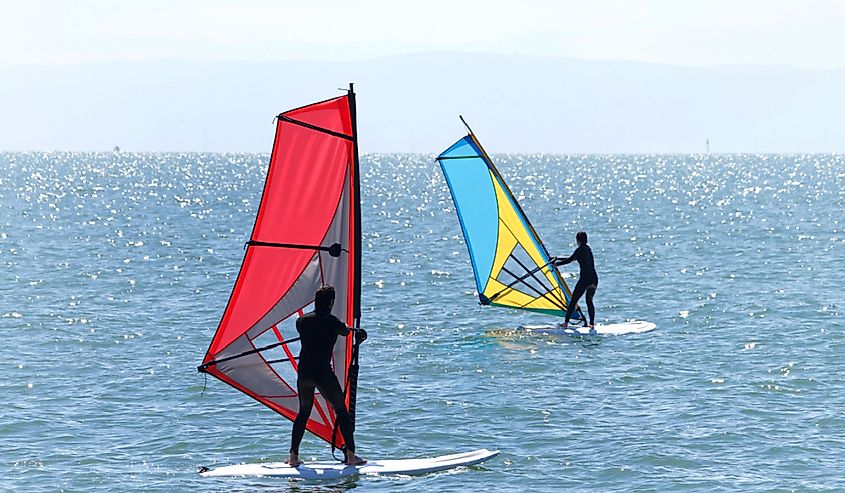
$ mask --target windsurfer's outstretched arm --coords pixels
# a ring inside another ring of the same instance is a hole
[[[553,257],[550,259],[556,266],[560,266],[568,264],[577,259],[576,258],[577,249],[576,252],[571,256],[567,258],[561,257]]]

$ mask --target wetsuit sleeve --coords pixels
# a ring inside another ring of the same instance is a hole
[[[556,262],[556,265],[565,265],[577,260],[579,251],[577,248],[574,253],[569,257],[568,258],[564,258],[558,257]]]
[[[300,318],[297,318],[295,323],[296,329],[298,334],[302,335],[302,324],[301,326],[302,317],[298,317]]]
[[[343,336],[347,336],[350,332],[349,326],[348,328],[345,323],[340,320],[336,318],[337,322],[337,331],[339,335]]]

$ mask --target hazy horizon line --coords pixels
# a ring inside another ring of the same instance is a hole
[[[249,64],[308,63],[347,65],[400,58],[429,55],[476,55],[570,62],[603,63],[625,64],[696,69],[735,68],[786,69],[811,72],[832,72],[845,70],[845,66],[833,67],[806,67],[797,65],[779,64],[731,63],[707,64],[696,64],[670,63],[638,60],[571,57],[520,53],[505,53],[490,51],[426,50],[366,57],[354,60],[339,60],[308,58],[289,58],[258,60],[224,58],[207,60],[180,57],[130,60],[95,60],[60,63],[28,63],[0,64],[0,69],[31,68],[64,68],[78,66],[91,66],[115,64],[162,64],[173,63],[220,64]]]

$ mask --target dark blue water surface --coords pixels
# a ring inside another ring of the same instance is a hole
[[[370,458],[422,457],[481,448],[499,448],[503,454],[482,466],[413,478],[362,478],[313,484],[276,479],[207,479],[197,476],[197,466],[284,459],[288,448],[290,423],[232,388],[196,373],[227,301],[255,215],[267,162],[266,154],[0,153],[0,297],[0,394],[0,491],[521,491],[845,491],[841,460],[845,457],[845,288],[845,157],[828,155],[494,156],[502,172],[552,254],[570,254],[577,230],[588,231],[601,281],[596,300],[601,323],[645,318],[659,327],[647,334],[599,338],[495,336],[489,332],[556,320],[541,315],[478,306],[469,259],[443,176],[430,155],[366,155],[361,160],[364,233],[363,323],[372,336],[362,349],[358,425],[359,452]],[[302,452],[307,459],[328,459],[327,445],[307,436]]]

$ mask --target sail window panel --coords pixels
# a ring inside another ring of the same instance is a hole
[[[501,283],[525,294],[532,297],[538,297],[554,289],[548,282],[543,273],[539,271],[531,275],[528,274],[536,265],[521,245],[517,244],[506,261],[497,279]]]
[[[266,363],[265,356],[259,353],[254,353],[217,364],[215,368],[238,385],[260,397],[277,396],[295,396],[295,379],[292,386],[282,380],[274,369]],[[235,354],[257,347],[245,337],[241,337],[232,343],[227,349]],[[274,342],[271,338],[268,343]]]
[[[279,361],[287,357],[280,347],[277,352],[274,349],[272,354],[266,354],[265,358],[273,358],[267,361],[276,361],[270,365],[281,379],[291,387],[295,391],[297,388],[297,373],[294,369],[290,361]]]
[[[312,302],[303,308],[302,309],[302,314],[305,314],[314,311],[315,307],[315,305],[313,301]]]
[[[295,390],[297,377],[294,367],[300,349],[299,342],[297,341],[287,345],[289,353],[285,351],[285,347],[279,346],[266,350],[261,353],[265,361],[285,383]],[[257,347],[261,347],[280,342],[278,338],[273,330],[268,330],[252,342]],[[285,332],[290,334],[289,328],[282,329],[282,325],[292,326],[296,317],[291,317],[279,325],[280,333]],[[296,336],[284,336],[285,340],[294,338]],[[290,361],[290,355],[294,355],[294,360]],[[297,333],[294,328],[293,333]]]

